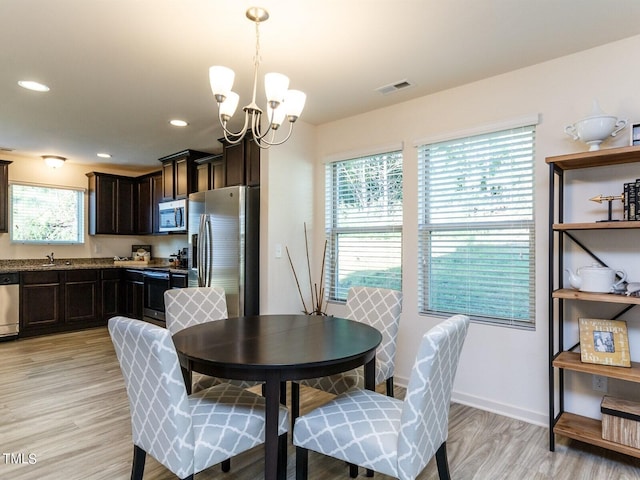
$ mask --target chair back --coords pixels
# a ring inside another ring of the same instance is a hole
[[[346,303],[347,311],[347,318],[368,324],[379,330],[382,335],[382,340],[376,352],[377,365],[376,370],[384,374],[384,379],[392,377],[395,371],[395,360],[397,337],[402,305],[402,292],[389,289],[357,286],[349,289]]]
[[[469,318],[464,315],[456,315],[435,326],[425,334],[421,342],[409,380],[402,411],[400,433],[398,441],[398,468],[399,478],[415,478],[424,468],[438,449],[447,440],[450,398],[461,350],[468,330]]]
[[[227,318],[228,316],[225,292],[223,288],[217,287],[188,287],[190,288],[170,289],[165,291],[164,295],[166,322],[166,326],[172,335],[190,326],[198,324]]]
[[[112,317],[108,323],[109,331],[125,381],[130,406],[133,443],[145,451],[182,479],[194,473],[194,440],[191,413],[185,386],[176,351],[169,331],[146,322],[123,317]]]

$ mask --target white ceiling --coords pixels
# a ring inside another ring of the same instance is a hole
[[[219,153],[217,111],[208,83],[208,66],[225,64],[236,71],[236,90],[240,95],[240,106],[249,103],[256,28],[245,16],[246,9],[257,1],[235,0],[0,0],[0,146],[22,156],[61,155],[76,163],[98,163],[97,152],[110,151],[112,164],[156,167],[158,158],[188,148]],[[260,26],[262,56],[261,75],[272,70],[289,75],[292,87],[307,92],[307,103],[301,120],[317,125],[425,95],[632,36],[640,33],[640,0],[286,0],[257,0],[258,5],[268,8],[271,18]],[[41,81],[52,88],[47,94],[28,91],[16,85],[22,79]],[[389,95],[379,94],[376,88],[406,79],[414,86]],[[173,117],[187,120],[190,125],[180,130],[167,124]],[[258,103],[263,105],[263,93],[259,91]],[[629,62],[638,56],[629,51]]]

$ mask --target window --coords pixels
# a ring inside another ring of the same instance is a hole
[[[41,186],[13,183],[11,187],[11,241],[18,243],[77,244],[84,242],[84,211],[83,190],[48,186]]]
[[[419,191],[419,250],[420,254],[419,285],[420,312],[448,314],[464,313],[479,321],[532,327],[534,320],[534,262],[533,179],[535,126],[526,126],[507,130],[418,146],[420,180]]]
[[[345,301],[349,287],[356,285],[387,288],[401,290],[402,204],[402,154],[400,151],[374,155],[326,164],[326,234],[327,238],[326,283],[330,300]]]

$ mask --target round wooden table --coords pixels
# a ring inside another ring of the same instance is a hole
[[[278,406],[280,399],[280,387],[283,382],[325,376],[346,371],[364,364],[365,368],[365,386],[369,389],[375,389],[375,352],[382,339],[380,332],[369,325],[346,319],[328,316],[284,315],[248,316],[208,322],[184,329],[173,336],[174,343],[182,362],[191,371],[224,378],[265,382],[266,412],[265,457],[265,479],[286,478],[286,469],[284,465],[278,466]]]

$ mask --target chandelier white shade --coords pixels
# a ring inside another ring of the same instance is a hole
[[[289,90],[289,78],[282,74],[273,72],[265,74],[264,81],[266,101],[266,115],[267,125],[263,125],[263,110],[256,104],[256,97],[260,56],[259,31],[259,24],[269,18],[268,11],[259,7],[250,7],[245,15],[256,24],[256,50],[254,60],[254,67],[253,90],[251,102],[243,108],[244,114],[244,124],[241,130],[237,132],[230,131],[227,126],[236,111],[239,101],[239,95],[232,90],[236,74],[230,68],[223,66],[212,66],[209,70],[210,87],[218,105],[218,117],[223,130],[226,141],[232,144],[240,142],[249,131],[255,141],[261,148],[268,148],[273,145],[280,145],[289,139],[295,122],[300,116],[306,100],[306,95],[298,90]],[[286,119],[289,123],[289,131],[283,139],[276,139],[276,132]]]

